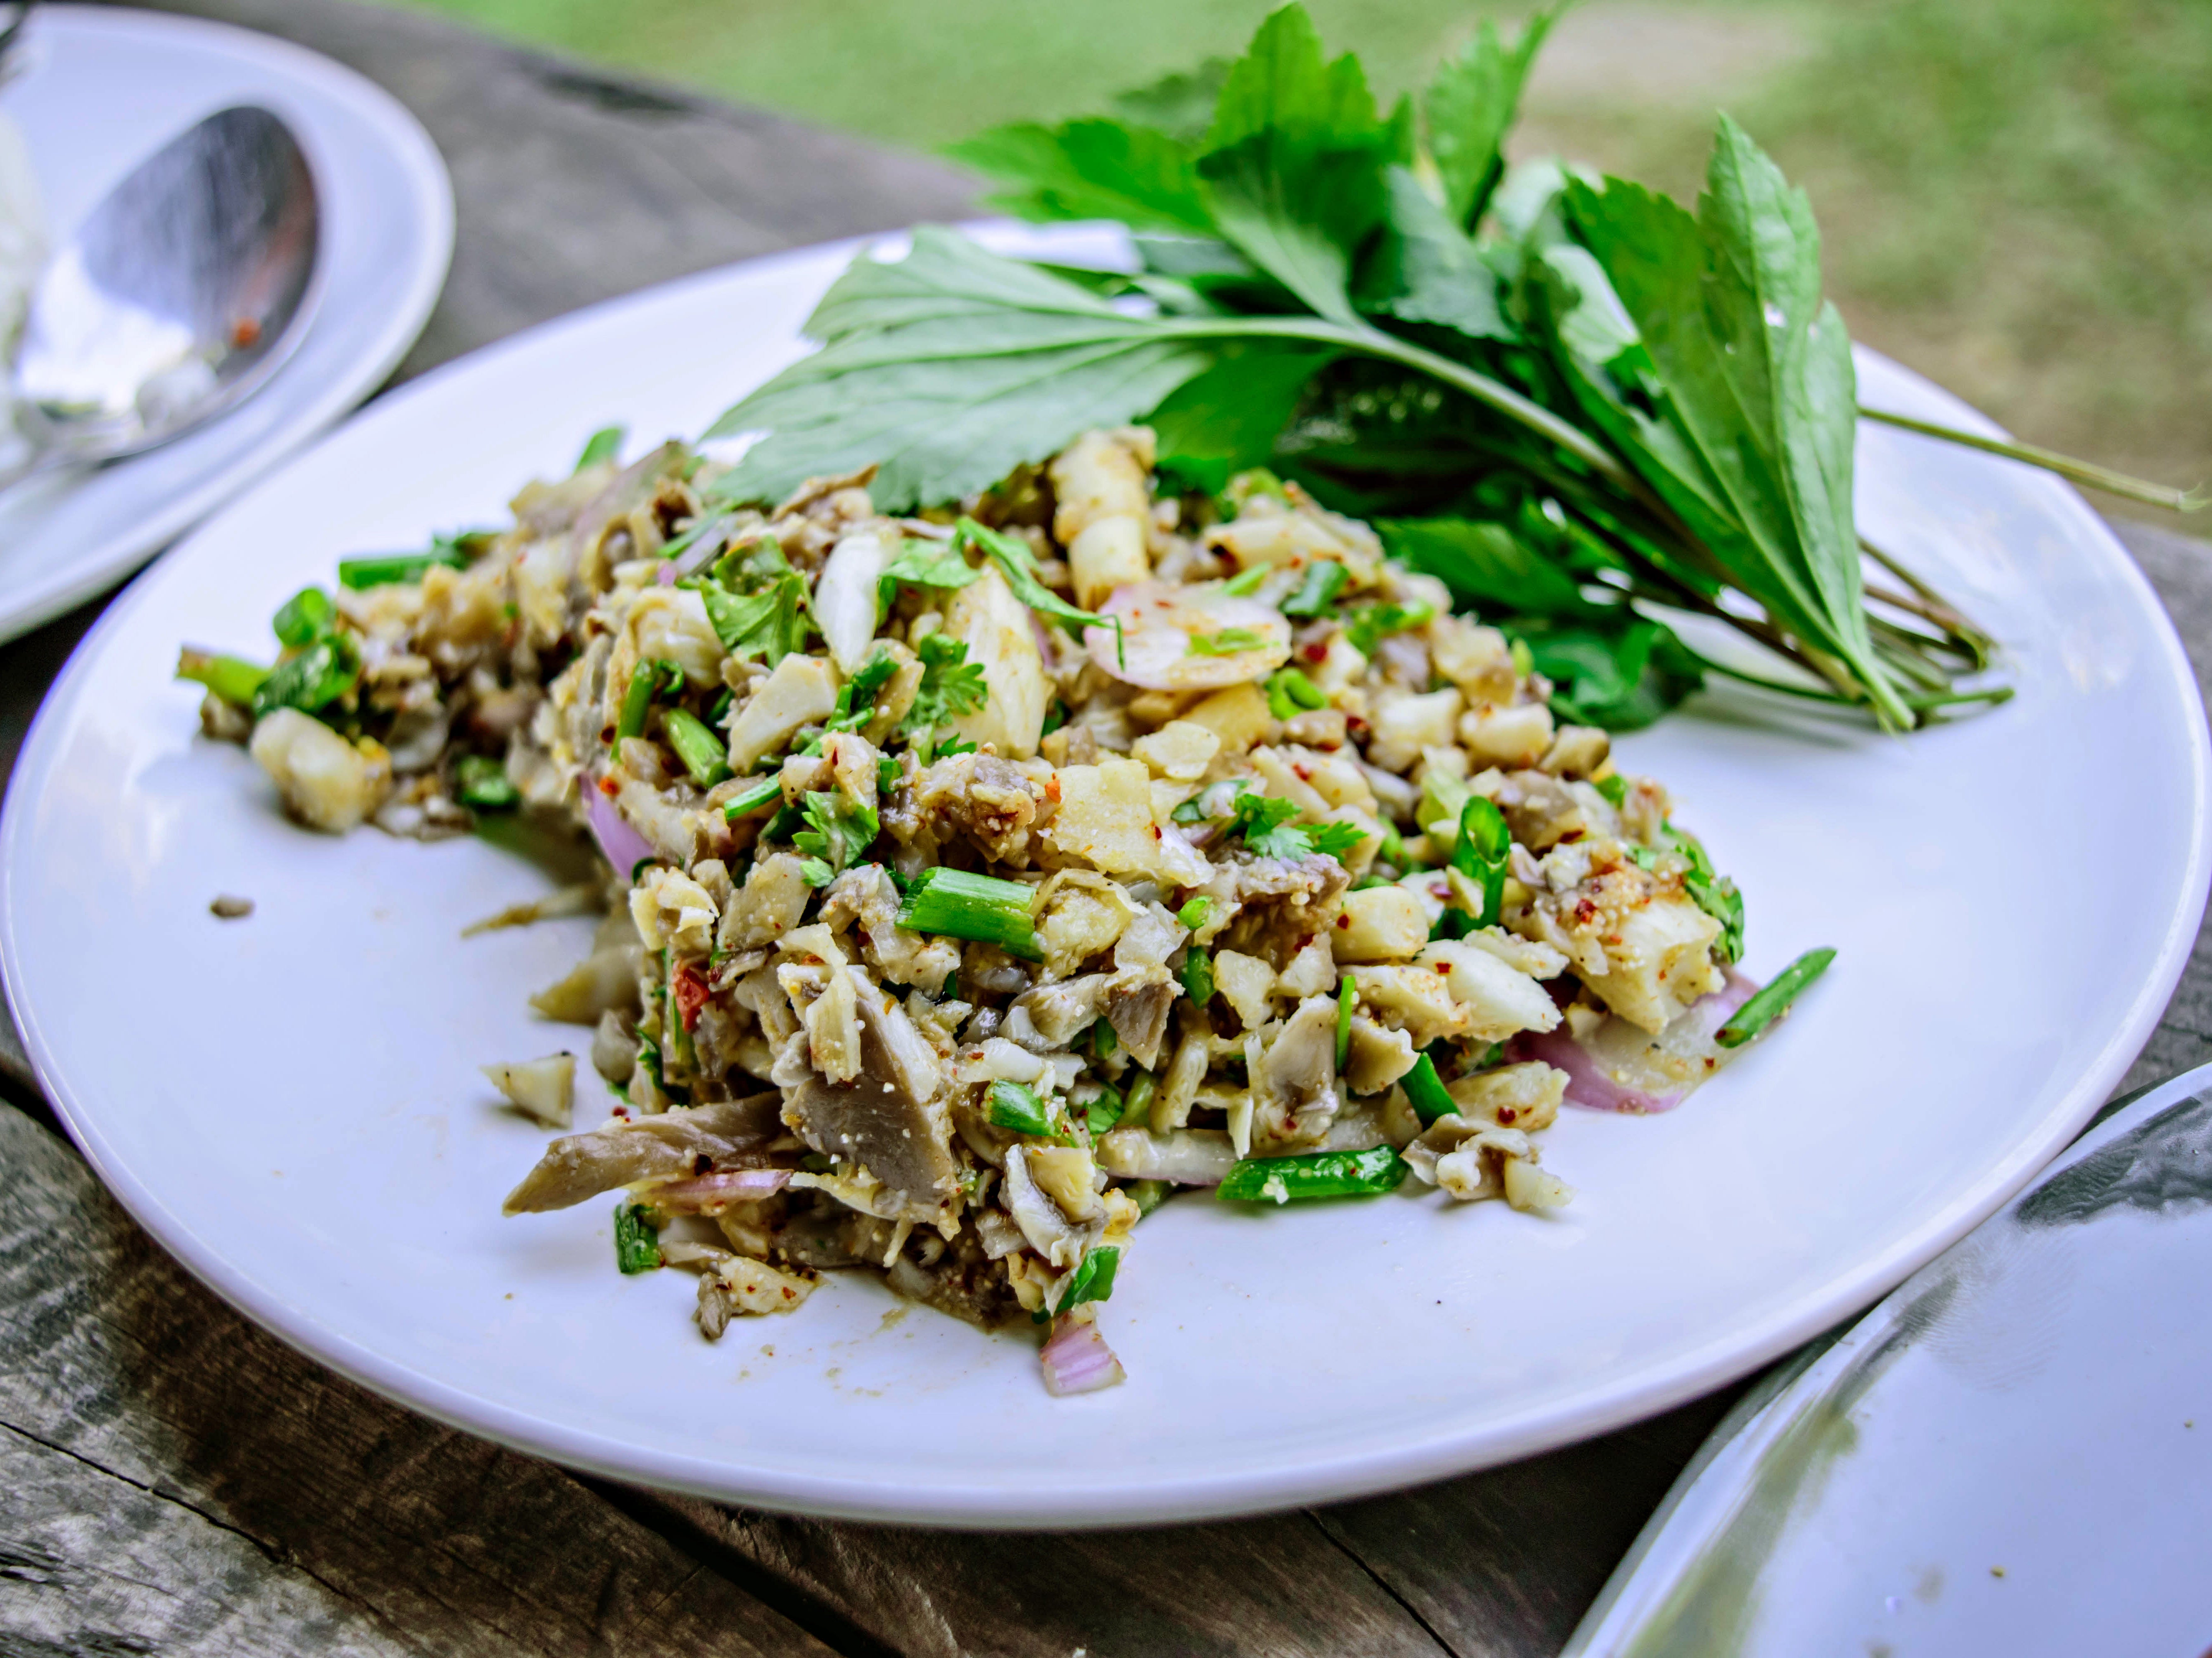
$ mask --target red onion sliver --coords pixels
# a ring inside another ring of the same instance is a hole
[[[1057,1320],[1052,1336],[1040,1352],[1043,1377],[1048,1392],[1057,1398],[1100,1389],[1125,1381],[1127,1374],[1093,1321],[1064,1315]]]
[[[1662,1113],[1681,1102],[1694,1084],[1660,1091],[1622,1085],[1563,1026],[1548,1033],[1524,1033],[1511,1044],[1514,1059],[1543,1061],[1567,1073],[1566,1102],[1590,1109],[1636,1114]],[[1758,988],[1755,982],[1730,969],[1723,989],[1698,999],[1668,1029],[1686,1030],[1700,1045],[1709,1047],[1719,1029]]]
[[[602,853],[617,872],[626,877],[640,861],[659,856],[649,842],[622,817],[615,804],[600,792],[595,780],[587,775],[582,781],[586,816]]]
[[[655,1206],[675,1212],[712,1213],[735,1202],[754,1200],[775,1195],[787,1186],[792,1172],[785,1169],[757,1169],[722,1171],[670,1182],[640,1193]]]
[[[659,586],[673,586],[678,579],[677,565],[672,562],[662,562],[656,572],[656,580]]]

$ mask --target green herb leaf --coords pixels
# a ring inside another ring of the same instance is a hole
[[[1539,49],[1562,8],[1539,10],[1525,25],[1511,46],[1505,46],[1493,21],[1484,20],[1461,52],[1441,65],[1420,98],[1430,149],[1449,214],[1456,224],[1472,229],[1479,221],[1504,170],[1502,146],[1516,117],[1521,94]]]
[[[896,556],[886,566],[878,581],[878,614],[888,614],[902,584],[948,590],[963,588],[980,577],[981,568],[969,564],[962,550],[951,544],[911,537],[904,541]]]
[[[1106,1088],[1086,1107],[1085,1125],[1093,1139],[1111,1129],[1120,1121],[1123,1108],[1122,1098],[1110,1088]],[[1110,1030],[1110,1026],[1104,1026],[1102,1021],[1102,1027]]]
[[[1450,855],[1452,867],[1480,887],[1483,895],[1481,913],[1471,918],[1474,927],[1497,926],[1502,916],[1504,885],[1508,872],[1511,843],[1510,829],[1498,807],[1484,796],[1470,793],[1464,803]]]
[[[806,478],[878,465],[871,492],[879,510],[899,511],[985,490],[1020,465],[1045,459],[1085,427],[1127,424],[1210,364],[1212,352],[1205,342],[1164,331],[1155,320],[1127,315],[1081,286],[989,252],[949,229],[921,228],[906,258],[893,263],[863,256],[838,279],[805,327],[824,348],[787,369],[717,420],[708,436],[769,433],[708,489],[718,501],[778,500]]]
[[[1347,641],[1364,655],[1371,656],[1382,638],[1427,624],[1437,615],[1433,606],[1423,600],[1408,604],[1386,603],[1361,607],[1347,615],[1344,631]]]
[[[1169,394],[1146,420],[1156,435],[1158,472],[1189,489],[1218,494],[1233,474],[1270,460],[1310,382],[1335,355],[1328,350],[1263,342],[1224,346],[1214,363]]]
[[[1638,616],[1624,608],[1592,626],[1553,625],[1540,620],[1508,622],[1512,636],[1528,647],[1533,669],[1553,683],[1552,710],[1562,720],[1620,732],[1645,728],[1704,685],[1703,663],[1662,623]]]
[[[1060,1290],[1051,1311],[1056,1315],[1085,1303],[1105,1301],[1111,1297],[1121,1251],[1120,1246],[1099,1245],[1088,1250]]]
[[[1028,544],[1020,538],[986,527],[964,516],[955,525],[954,546],[979,548],[999,566],[1015,597],[1030,608],[1054,620],[1078,640],[1089,627],[1111,627],[1119,637],[1121,625],[1117,618],[1081,610],[1047,587],[1036,574],[1035,556]]]
[[[1416,569],[1443,579],[1461,606],[1536,617],[1582,619],[1606,615],[1607,608],[1587,599],[1575,574],[1556,560],[1542,556],[1505,523],[1443,518],[1415,520],[1386,520],[1377,526],[1390,553]]]
[[[930,735],[948,721],[981,707],[989,695],[983,665],[967,662],[967,644],[939,632],[925,635],[915,647],[924,671],[915,700],[900,728],[917,748],[927,750]],[[949,754],[957,750],[949,744],[940,753]],[[925,762],[933,756],[923,753]]]
[[[1116,219],[1136,228],[1209,235],[1212,231],[1188,150],[1169,134],[1124,121],[1091,118],[1050,127],[1026,123],[998,127],[947,148],[949,156],[1008,186],[986,195],[982,204],[1031,221]]]
[[[1329,822],[1304,826],[1298,832],[1305,835],[1313,852],[1334,858],[1341,863],[1348,862],[1348,855],[1368,836],[1366,831],[1353,823]]]
[[[839,690],[835,710],[824,730],[854,732],[868,723],[874,714],[874,699],[897,671],[897,659],[889,649],[877,648]]]
[[[1305,832],[1289,824],[1301,810],[1295,802],[1267,797],[1249,789],[1237,795],[1231,811],[1231,833],[1241,835],[1252,851],[1258,856],[1293,859],[1305,855],[1312,847]]]
[[[801,814],[807,828],[791,837],[795,849],[821,862],[832,877],[855,865],[877,837],[880,829],[878,815],[873,807],[851,799],[839,790],[807,793]],[[810,884],[827,885],[829,878],[816,882],[810,875]]]
[[[1360,309],[1405,322],[1443,326],[1474,340],[1516,342],[1520,332],[1507,319],[1500,303],[1498,268],[1407,168],[1393,166],[1383,175],[1385,202],[1382,233],[1361,270],[1357,298]]]
[[[592,433],[580,452],[573,471],[579,472],[601,464],[617,461],[627,432],[626,426],[617,424],[600,428]]]

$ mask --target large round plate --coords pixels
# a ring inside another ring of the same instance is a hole
[[[169,138],[216,110],[247,102],[271,108],[291,125],[315,171],[321,217],[321,302],[295,351],[264,387],[234,410],[168,445],[94,471],[66,471],[31,481],[0,496],[0,641],[15,637],[116,582],[193,523],[336,421],[383,381],[421,331],[442,286],[453,244],[451,185],[439,153],[412,115],[380,87],[300,46],[220,23],[103,7],[46,5],[34,10],[24,32],[22,72],[0,91],[0,106],[21,127],[44,199],[51,241],[58,244],[125,173]]]
[[[698,431],[732,397],[799,353],[796,329],[848,248],[765,259],[598,307],[431,374],[372,409],[222,513],[143,577],[104,619],[58,682],[22,754],[0,832],[0,961],[28,1048],[58,1108],[101,1175],[161,1242],[247,1314],[349,1376],[459,1426],[584,1468],[756,1505],[854,1517],[1001,1526],[1176,1520],[1342,1497],[1491,1464],[1609,1428],[1735,1377],[1866,1305],[1992,1211],[2072,1136],[2139,1049],[2176,981],[2206,896],[2206,730],[2182,650],[2145,581],[2078,497],[2037,474],[1883,430],[1863,434],[1863,521],[2001,636],[2020,695],[1998,710],[1903,739],[1717,695],[1621,746],[1628,766],[1660,775],[1749,899],[1749,967],[1766,974],[1809,944],[1838,945],[1838,965],[1789,1023],[1678,1112],[1643,1120],[1571,1113],[1548,1137],[1545,1157],[1580,1193],[1556,1220],[1413,1196],[1255,1215],[1190,1196],[1150,1218],[1103,1321],[1130,1375],[1124,1387],[1065,1401],[1047,1397],[1023,1335],[986,1336],[847,1277],[791,1315],[739,1324],[716,1346],[697,1336],[689,1273],[616,1274],[609,1206],[502,1220],[497,1205],[544,1137],[496,1105],[476,1066],[577,1045],[583,1033],[532,1021],[523,994],[565,971],[590,932],[581,920],[459,939],[462,925],[544,890],[544,876],[481,842],[320,837],[289,826],[247,756],[196,736],[193,693],[168,679],[179,641],[264,653],[264,617],[341,555],[491,518],[524,479],[563,470],[597,424],[626,420],[639,440]],[[1956,421],[1972,412],[1889,363],[1861,357],[1870,400]],[[252,897],[251,920],[212,920],[216,893]]]

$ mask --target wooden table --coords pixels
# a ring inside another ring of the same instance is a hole
[[[13,1035],[1,1029],[0,1167],[0,1652],[827,1654],[1122,1658],[1122,1655],[1516,1655],[1554,1652],[1734,1389],[1620,1433],[1517,1465],[1391,1497],[1231,1523],[1079,1535],[988,1536],[816,1522],[720,1508],[577,1476],[433,1424],[338,1379],[238,1318],[161,1254],[112,1200],[54,1128]],[[445,299],[398,378],[589,301],[736,258],[967,210],[969,186],[936,164],[495,45],[430,19],[326,0],[188,0],[173,6],[286,35],[366,71],[416,109],[447,157],[459,201],[459,244]],[[43,689],[100,607],[95,603],[0,651],[0,767],[9,768]],[[2203,665],[2212,661],[2212,568],[2201,545],[2165,532],[2120,525]],[[2212,1056],[2212,956],[2201,940],[2187,977],[2125,1086],[2159,1080]]]

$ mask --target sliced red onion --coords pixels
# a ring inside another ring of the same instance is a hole
[[[787,1185],[792,1171],[786,1169],[752,1169],[720,1171],[658,1186],[643,1193],[655,1206],[672,1212],[711,1214],[736,1202],[755,1200],[775,1195]]]
[[[1729,1057],[1712,1040],[1727,1020],[1759,988],[1753,981],[1730,969],[1721,990],[1701,999],[1675,1019],[1656,1040],[1638,1031],[1632,1039],[1643,1048],[1662,1048],[1674,1060],[1704,1064],[1704,1074],[1668,1086],[1647,1086],[1621,1080],[1620,1066],[1610,1066],[1570,1035],[1565,1024],[1548,1033],[1525,1033],[1513,1041],[1514,1059],[1540,1061],[1568,1073],[1567,1102],[1589,1109],[1647,1114],[1671,1109]],[[1592,1040],[1601,1040],[1623,1022],[1610,1016]]]
[[[1276,610],[1255,599],[1227,594],[1218,586],[1186,586],[1147,580],[1117,588],[1103,606],[1103,613],[1122,620],[1122,638],[1118,641],[1112,629],[1086,629],[1085,642],[1095,664],[1111,677],[1143,688],[1171,690],[1212,689],[1262,678],[1289,659],[1291,625]],[[1194,635],[1218,635],[1233,629],[1253,634],[1263,641],[1254,648],[1212,656],[1192,651]]]
[[[1060,1397],[1100,1389],[1125,1381],[1126,1372],[1092,1321],[1064,1315],[1056,1321],[1053,1334],[1040,1353],[1045,1386],[1051,1395]]]
[[[617,874],[628,875],[639,862],[659,855],[644,836],[622,817],[614,802],[601,792],[593,778],[587,775],[582,781],[586,819],[601,851]]]
[[[663,562],[656,570],[656,582],[663,586],[673,586],[679,578],[676,564],[671,562]]]

